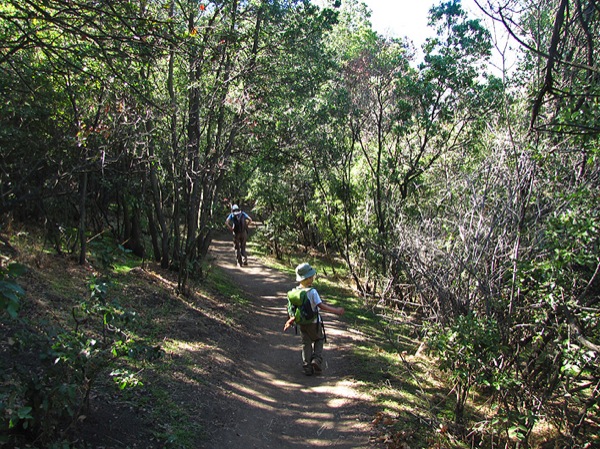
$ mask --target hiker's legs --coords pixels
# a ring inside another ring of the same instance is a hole
[[[323,355],[324,337],[321,324],[317,324],[300,325],[303,346],[302,351],[302,355],[303,367],[306,374],[313,373],[313,367],[315,373],[320,373],[322,365]]]
[[[247,264],[247,259],[246,246],[248,234],[247,231],[244,231],[240,234],[239,238],[240,244],[240,252],[242,261],[244,265]]]
[[[242,265],[242,252],[241,247],[242,247],[241,243],[240,234],[234,234],[234,244],[236,255],[236,260],[238,265]]]
[[[303,366],[310,366],[313,354],[313,341],[311,337],[306,330],[305,326],[301,326],[302,348],[302,358]]]
[[[313,348],[313,352],[312,361],[316,362],[316,364],[320,367],[322,366],[323,358],[324,337],[322,331],[321,324],[319,322],[318,329],[319,338],[314,341]]]

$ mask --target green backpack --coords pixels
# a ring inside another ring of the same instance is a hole
[[[299,325],[311,323],[318,314],[318,312],[312,309],[312,306],[307,294],[311,289],[296,288],[287,292],[288,302],[287,306],[288,310],[288,314],[290,317],[295,316],[295,324]]]

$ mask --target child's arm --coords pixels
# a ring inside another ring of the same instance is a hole
[[[286,322],[283,329],[284,333],[289,327],[291,327],[294,322],[295,318],[295,316],[291,316]]]
[[[338,315],[343,315],[345,311],[343,307],[334,307],[329,305],[324,302],[322,302],[318,304],[319,308],[327,312],[329,312]]]

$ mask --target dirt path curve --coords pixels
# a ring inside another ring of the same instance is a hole
[[[217,449],[277,449],[314,447],[369,448],[369,424],[372,417],[372,405],[367,395],[359,393],[352,378],[352,346],[356,338],[347,328],[344,320],[330,314],[324,314],[328,341],[324,348],[325,368],[321,376],[305,376],[301,371],[300,338],[293,330],[283,333],[282,328],[286,318],[285,307],[285,292],[295,285],[295,280],[262,265],[250,255],[248,267],[236,267],[231,240],[225,235],[214,241],[210,251],[217,265],[221,267],[233,281],[241,287],[252,300],[258,311],[256,317],[248,322],[250,337],[242,341],[232,356],[237,357],[234,371],[224,374],[221,382],[223,394],[219,394],[206,447]]]

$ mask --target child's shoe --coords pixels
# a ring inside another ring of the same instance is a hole
[[[322,369],[320,363],[316,360],[312,360],[311,364],[313,371],[313,373],[317,375],[322,373]]]
[[[305,375],[309,376],[313,375],[314,371],[314,369],[312,365],[310,364],[306,364],[308,365],[303,365],[303,370]]]

